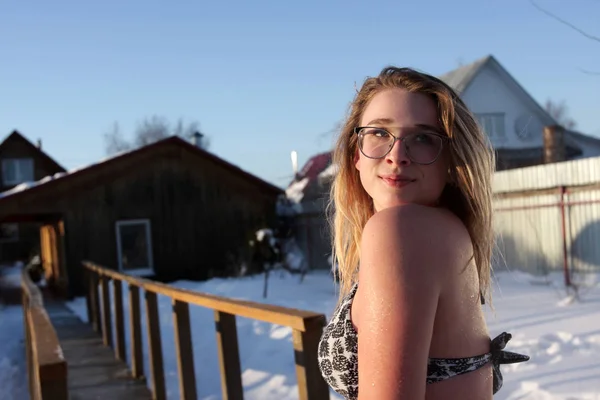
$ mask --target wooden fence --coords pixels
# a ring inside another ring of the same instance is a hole
[[[26,357],[30,398],[34,400],[68,400],[67,371],[67,363],[63,356],[62,350],[55,330],[44,307],[42,294],[39,289],[31,280],[27,269],[23,269],[21,279],[23,312],[24,318]]]
[[[169,297],[173,304],[175,340],[179,378],[180,398],[188,400],[197,398],[189,308],[189,303],[214,310],[222,393],[222,399],[243,399],[243,393],[236,323],[236,316],[249,318],[293,328],[293,345],[300,400],[320,400],[329,399],[329,389],[318,368],[317,353],[318,343],[326,320],[323,314],[233,299],[175,288],[169,285],[130,276],[84,261],[83,265],[87,271],[88,283],[87,303],[89,320],[96,331],[102,332],[104,344],[113,348],[118,359],[126,360],[123,300],[123,281],[128,285],[131,368],[133,375],[138,378],[144,376],[143,363],[140,300],[140,290],[144,290],[151,384],[154,399],[165,399],[166,395],[157,294]],[[115,343],[113,343],[110,292],[109,284],[112,280],[114,299]],[[100,290],[102,294],[102,304],[100,304]]]

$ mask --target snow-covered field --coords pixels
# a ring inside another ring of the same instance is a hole
[[[506,384],[494,398],[508,400],[600,400],[600,286],[598,276],[591,276],[577,301],[566,295],[559,273],[541,280],[518,272],[497,272],[494,299],[495,312],[486,311],[491,335],[507,331],[514,335],[507,349],[530,355],[532,359],[527,363],[502,366]],[[294,366],[291,332],[288,328],[238,317],[238,333],[245,399],[276,400],[296,399],[298,394]],[[297,276],[273,274],[270,281],[268,299],[262,299],[262,276],[231,279],[215,279],[205,282],[180,281],[173,284],[178,287],[219,295],[321,312],[330,317],[336,302],[335,286],[327,273],[311,272],[300,285]],[[213,317],[213,312],[193,305],[190,310],[193,323],[192,329],[198,394],[201,399],[220,399],[220,389]],[[173,329],[172,308],[169,299],[159,296],[165,371],[169,399],[175,399],[179,397]],[[82,319],[87,320],[84,298],[80,298],[68,304]],[[145,353],[146,371],[148,371],[147,357]],[[331,399],[340,398],[332,393]]]
[[[26,372],[23,317],[21,305],[6,305],[0,302],[0,400],[27,400],[29,397],[28,392]],[[21,265],[17,265],[13,267],[6,267],[0,268],[0,290],[2,290],[1,286],[8,286],[19,287],[21,275]]]

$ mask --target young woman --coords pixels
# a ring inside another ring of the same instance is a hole
[[[348,399],[396,400],[441,399],[447,400],[490,399],[502,384],[499,364],[526,361],[529,357],[502,351],[511,335],[504,333],[491,342],[481,307],[484,298],[489,297],[491,255],[493,246],[491,181],[494,163],[491,147],[466,106],[452,89],[437,78],[406,68],[387,67],[377,77],[367,79],[351,105],[350,113],[335,147],[333,161],[338,169],[331,191],[332,232],[341,290],[339,304],[324,332],[319,347],[319,361],[322,374],[331,387]]]

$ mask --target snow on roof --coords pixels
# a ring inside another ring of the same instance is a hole
[[[302,179],[291,183],[286,190],[286,197],[295,203],[300,203],[304,195],[304,190],[309,182],[309,176]]]
[[[131,152],[136,150],[129,150],[116,153],[108,157],[106,157],[96,162],[92,163],[63,172],[56,173],[52,175],[47,176],[37,181],[30,181],[21,183],[10,189],[6,191],[0,193],[0,198],[8,197],[9,196],[29,189],[38,186],[45,184],[75,173],[82,171],[91,167],[95,165],[104,163]]]
[[[10,189],[0,193],[0,198],[6,197],[26,190],[31,188],[37,186],[59,179],[70,173],[71,172],[60,172],[53,175],[44,177],[43,179],[36,181],[23,182]]]
[[[318,178],[323,180],[327,180],[328,179],[333,178],[338,171],[338,167],[334,164],[331,164],[321,172],[318,174]]]

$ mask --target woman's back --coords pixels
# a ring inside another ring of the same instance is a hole
[[[478,277],[476,267],[473,261],[465,269],[455,271],[445,283],[438,303],[429,353],[429,358],[463,358],[488,353],[490,349],[490,338],[482,309]],[[491,363],[474,371],[447,379],[428,386],[426,399],[430,400],[445,399],[491,399],[493,378]],[[465,229],[458,228],[456,234],[469,237]]]

